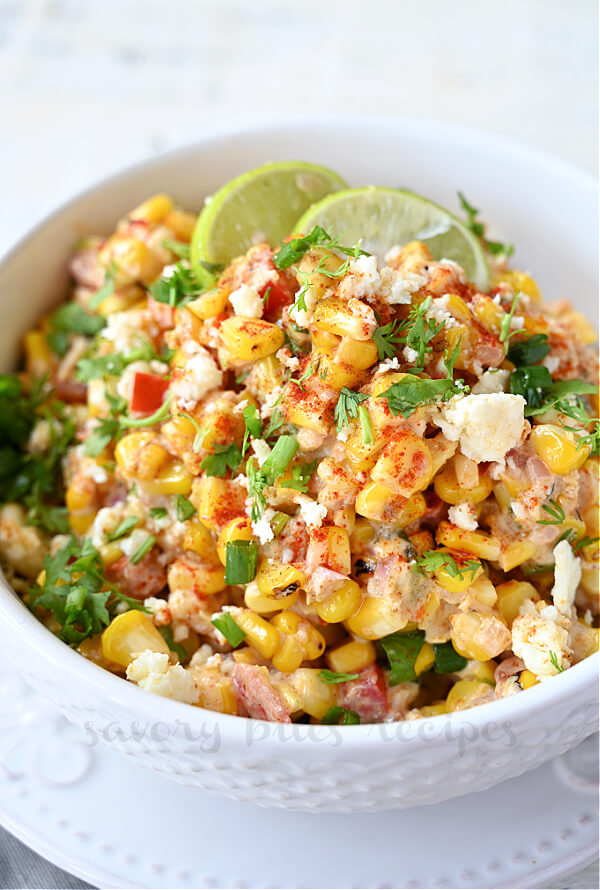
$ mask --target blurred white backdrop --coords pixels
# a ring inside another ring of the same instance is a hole
[[[124,164],[224,129],[314,113],[365,112],[433,118],[489,129],[553,152],[595,171],[597,156],[597,0],[506,0],[495,4],[474,0],[296,0],[68,0],[0,0],[0,180],[5,207],[0,219],[0,250],[43,214],[81,188]]]

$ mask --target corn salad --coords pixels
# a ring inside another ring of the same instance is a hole
[[[482,294],[454,261],[435,260],[422,242],[394,246],[382,260],[313,231],[276,246],[258,242],[224,269],[192,270],[188,257],[196,217],[156,194],[119,222],[113,234],[81,243],[69,264],[74,285],[67,301],[24,336],[24,369],[0,379],[0,407],[9,429],[0,467],[0,554],[11,581],[41,621],[89,660],[149,691],[220,712],[282,722],[366,723],[430,717],[513,695],[557,675],[598,649],[598,412],[594,331],[567,301],[545,306],[534,279],[492,256],[493,287]]]

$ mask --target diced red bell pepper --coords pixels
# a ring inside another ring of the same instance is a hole
[[[132,393],[130,406],[132,411],[144,414],[149,414],[153,413],[159,409],[163,403],[164,395],[170,383],[157,375],[140,372],[135,372],[133,380]]]

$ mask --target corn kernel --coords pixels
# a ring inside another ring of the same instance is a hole
[[[483,566],[474,567],[466,567],[466,563],[473,558],[466,554],[460,554],[452,551],[451,555],[455,562],[459,570],[459,575],[453,575],[449,570],[448,566],[444,566],[434,572],[435,579],[444,589],[454,593],[459,593],[468,589],[483,573]]]
[[[283,329],[261,319],[235,316],[225,320],[220,327],[221,336],[226,349],[231,358],[243,361],[255,361],[266,357],[274,353],[283,345],[285,339]]]
[[[551,472],[560,475],[568,474],[582,467],[590,453],[590,446],[577,440],[576,435],[553,424],[538,424],[531,430],[530,441],[534,450]]]
[[[266,559],[262,561],[257,574],[256,580],[259,590],[263,595],[271,597],[277,597],[290,589],[295,589],[303,587],[307,581],[307,577],[305,573],[290,564],[269,563]]]
[[[481,661],[486,661],[496,656],[506,648],[510,641],[510,636],[504,624],[496,617],[475,612],[461,612],[450,616],[452,642],[456,650],[465,657]]]
[[[114,617],[102,634],[102,651],[105,658],[126,668],[137,655],[147,650],[158,653],[169,654],[169,647],[153,623],[149,616],[138,610],[130,610]]]
[[[265,658],[270,659],[274,654],[280,643],[280,636],[278,630],[267,621],[249,610],[245,609],[237,609],[233,616],[235,621],[244,632],[248,642],[257,652]]]
[[[534,673],[527,669],[524,669],[519,675],[518,681],[520,686],[524,690],[536,685],[540,682],[538,678]]]
[[[356,613],[347,619],[345,623],[348,629],[359,636],[369,640],[379,639],[391,633],[401,630],[406,624],[406,619],[394,613],[386,599],[379,596],[366,596]]]
[[[183,550],[190,551],[196,553],[204,562],[215,563],[218,555],[212,533],[195,518],[188,521],[186,525],[186,532],[183,542]]]
[[[51,370],[53,361],[52,356],[52,352],[50,348],[45,335],[40,331],[31,331],[26,333],[23,339],[23,343],[25,354],[25,363],[27,372],[36,377],[41,377]]]
[[[254,537],[251,523],[249,519],[244,517],[236,517],[229,522],[221,531],[217,543],[217,548],[218,556],[222,564],[226,566],[226,558],[227,544],[234,541],[252,541]]]
[[[322,620],[328,623],[336,623],[341,622],[350,617],[358,608],[361,602],[361,591],[359,586],[354,580],[346,580],[338,587],[325,599],[315,603],[316,612]]]
[[[186,496],[190,494],[193,478],[182,462],[178,460],[170,460],[164,466],[154,480],[146,480],[139,483],[146,493],[158,495],[179,494]]]
[[[511,580],[501,584],[496,587],[496,591],[498,599],[498,609],[510,628],[519,613],[520,608],[527,598],[539,602],[540,596],[537,590],[532,584],[515,580]]]
[[[503,571],[509,571],[530,559],[536,554],[536,545],[532,542],[528,540],[516,541],[508,545],[501,554],[499,560],[499,564]]]
[[[486,683],[473,680],[459,680],[451,689],[446,698],[447,711],[452,712],[463,710],[474,705],[478,699],[489,696],[492,688]]]
[[[324,683],[319,679],[319,669],[301,668],[296,670],[290,679],[291,684],[299,694],[302,710],[316,719],[320,720],[335,703],[336,692],[333,685]]]
[[[368,341],[371,337],[371,331],[368,323],[362,315],[354,315],[344,300],[334,297],[322,299],[317,303],[313,314],[312,325],[319,330],[335,334],[342,337],[346,336],[359,341]]]
[[[188,303],[186,308],[198,318],[204,321],[219,315],[224,312],[228,301],[228,295],[226,289],[213,289],[202,294],[198,297]]]
[[[531,276],[521,271],[511,269],[501,273],[494,278],[494,287],[501,283],[505,283],[509,285],[515,293],[520,292],[525,294],[531,298],[535,303],[542,303],[542,296],[537,284]]]
[[[416,660],[414,666],[414,670],[417,677],[429,670],[435,665],[435,651],[433,645],[425,641]]]
[[[176,239],[186,242],[190,242],[197,220],[196,214],[178,210],[173,210],[164,218],[164,225],[172,231]]]
[[[495,561],[499,559],[501,548],[500,542],[497,538],[480,531],[466,531],[443,520],[439,525],[436,534],[436,539],[438,543],[451,549],[468,553],[483,559]]]
[[[129,218],[133,220],[141,220],[155,224],[163,221],[168,214],[173,210],[173,202],[170,197],[164,194],[158,194],[151,197],[138,206],[128,214]]]
[[[407,497],[426,488],[432,478],[433,470],[431,455],[426,443],[409,430],[399,430],[385,447],[371,472],[371,477],[374,481],[382,484],[397,494]]]
[[[216,670],[193,670],[195,683],[199,691],[200,703],[202,707],[225,714],[237,714],[237,703],[232,678],[222,674]]]
[[[434,478],[434,489],[437,495],[446,503],[456,505],[465,502],[476,504],[486,500],[492,490],[492,480],[487,476],[480,473],[477,484],[470,488],[461,487],[457,479],[454,463],[450,462]]]
[[[335,353],[335,360],[359,370],[365,370],[369,368],[378,361],[378,350],[376,344],[372,341],[356,340],[349,337],[343,337]],[[319,332],[322,337],[324,332]]]
[[[259,587],[255,582],[251,582],[246,586],[244,594],[244,601],[246,606],[250,609],[259,614],[270,614],[283,609],[289,609],[294,605],[298,598],[298,591],[293,591],[287,595],[276,597],[266,595],[260,591]]]
[[[333,649],[328,650],[326,657],[327,663],[330,669],[336,672],[347,673],[354,673],[359,672],[375,662],[377,653],[374,644],[368,640],[353,640]]]

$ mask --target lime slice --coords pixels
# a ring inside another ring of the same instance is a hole
[[[348,188],[347,184],[333,171],[313,164],[301,162],[283,162],[268,164],[250,171],[229,182],[210,198],[200,215],[191,241],[191,260],[193,269],[202,277],[203,264],[227,264],[235,257],[244,253],[255,243],[266,241],[275,246],[285,237],[293,232],[296,221],[311,205],[333,192]]]
[[[438,205],[416,194],[403,190],[370,186],[337,192],[309,208],[292,228],[296,232],[306,234],[317,224],[333,237],[337,237],[348,247],[360,242],[362,247],[380,258],[392,247],[418,239],[427,245],[435,259],[447,258],[455,261],[465,268],[468,279],[485,291],[489,289],[490,273],[483,249],[478,240],[456,217]]]

